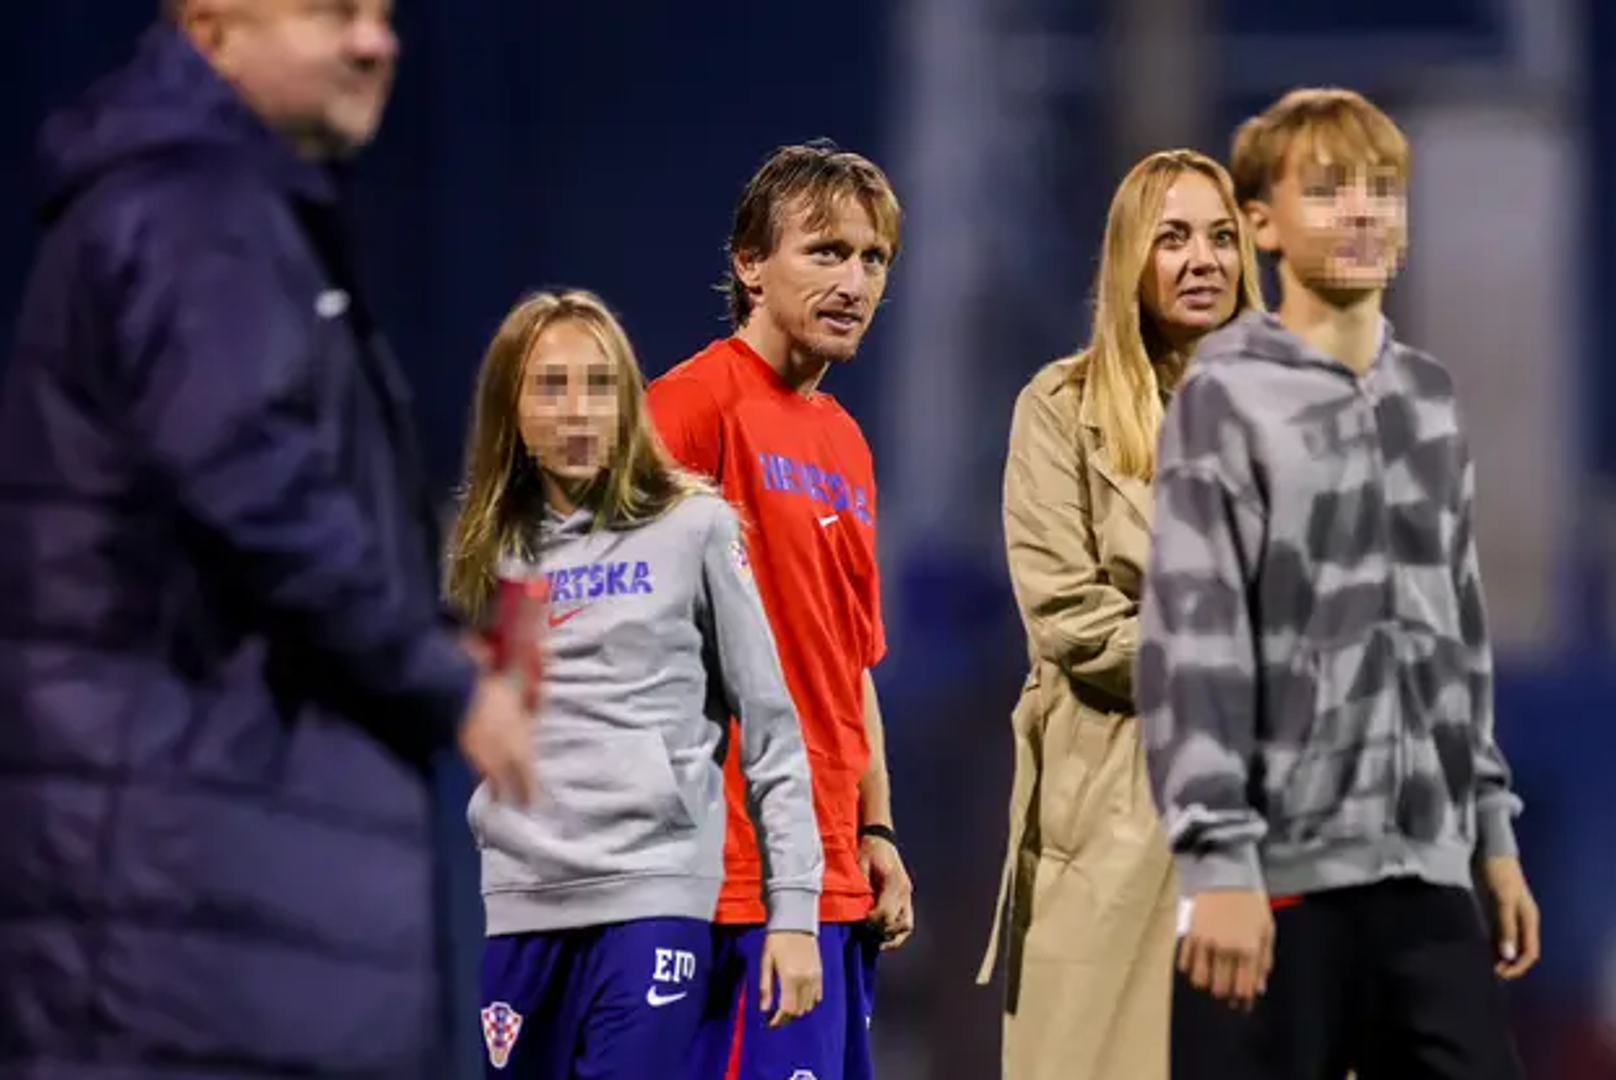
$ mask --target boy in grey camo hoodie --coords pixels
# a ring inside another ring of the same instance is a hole
[[[1157,474],[1152,558],[1146,575],[1136,685],[1153,788],[1176,858],[1186,908],[1174,1021],[1174,1078],[1337,1080],[1343,1077],[1520,1078],[1499,980],[1521,975],[1538,956],[1538,914],[1520,869],[1511,821],[1520,806],[1493,734],[1491,657],[1473,531],[1473,471],[1448,373],[1435,359],[1395,341],[1380,304],[1406,245],[1408,142],[1386,115],[1352,91],[1295,90],[1239,131],[1230,169],[1258,246],[1277,258],[1282,296],[1277,316],[1251,312],[1204,340],[1165,417]],[[1471,890],[1473,863],[1486,884],[1493,940]]]

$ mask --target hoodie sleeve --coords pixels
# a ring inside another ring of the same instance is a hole
[[[1250,465],[1242,430],[1224,388],[1205,374],[1186,380],[1165,416],[1157,466],[1152,547],[1142,598],[1136,692],[1152,787],[1177,864],[1183,892],[1190,895],[1211,889],[1263,889],[1257,845],[1267,826],[1246,795],[1255,748],[1258,695],[1257,642],[1247,599],[1263,513],[1252,491]]]
[[[812,796],[811,778],[798,718],[783,675],[770,627],[751,575],[738,521],[730,507],[721,505],[706,538],[703,558],[705,589],[709,603],[718,674],[730,709],[740,722],[740,766],[747,785],[749,814],[757,830],[764,859],[769,929],[817,932],[817,901],[821,891],[824,861]]]
[[[1477,854],[1483,857],[1516,855],[1518,851],[1512,820],[1521,810],[1521,799],[1512,791],[1510,770],[1495,737],[1493,663],[1474,527],[1475,467],[1466,453],[1455,539],[1455,582],[1459,608],[1461,641],[1467,655],[1474,728],[1474,759],[1476,782]]]
[[[313,302],[289,296],[278,271],[284,258],[271,223],[236,218],[223,225],[208,208],[168,207],[153,211],[121,277],[118,299],[121,364],[131,431],[188,516],[216,540],[233,578],[277,636],[321,667],[336,707],[384,741],[425,757],[451,742],[474,688],[476,670],[432,605],[409,605],[406,590],[389,581],[374,527],[345,481],[318,424],[319,381],[325,357]]]

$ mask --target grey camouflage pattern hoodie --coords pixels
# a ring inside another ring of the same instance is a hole
[[[1264,887],[1273,895],[1293,895],[1405,876],[1469,889],[1472,856],[1515,853],[1512,819],[1520,808],[1494,735],[1492,663],[1473,528],[1474,472],[1448,372],[1433,358],[1394,341],[1386,323],[1376,360],[1363,375],[1314,350],[1266,313],[1249,313],[1205,339],[1164,420],[1157,471],[1152,556],[1144,580],[1136,686],[1152,785],[1178,864],[1182,892]]]

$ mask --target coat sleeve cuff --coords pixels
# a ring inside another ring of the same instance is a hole
[[[423,712],[432,750],[453,745],[477,687],[479,669],[450,634],[438,630],[425,636],[417,648],[411,668],[414,686],[418,691],[417,700]]]

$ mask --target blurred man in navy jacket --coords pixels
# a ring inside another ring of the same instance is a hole
[[[396,49],[387,0],[179,0],[128,65],[45,125],[46,232],[20,318],[18,347],[0,388],[0,1080],[216,1080],[295,1076],[440,1079],[444,1007],[434,899],[429,760],[454,745],[508,798],[527,795],[528,732],[517,693],[476,666],[438,610],[433,515],[417,461],[404,382],[365,314],[338,228],[330,162],[369,141],[389,91]]]

